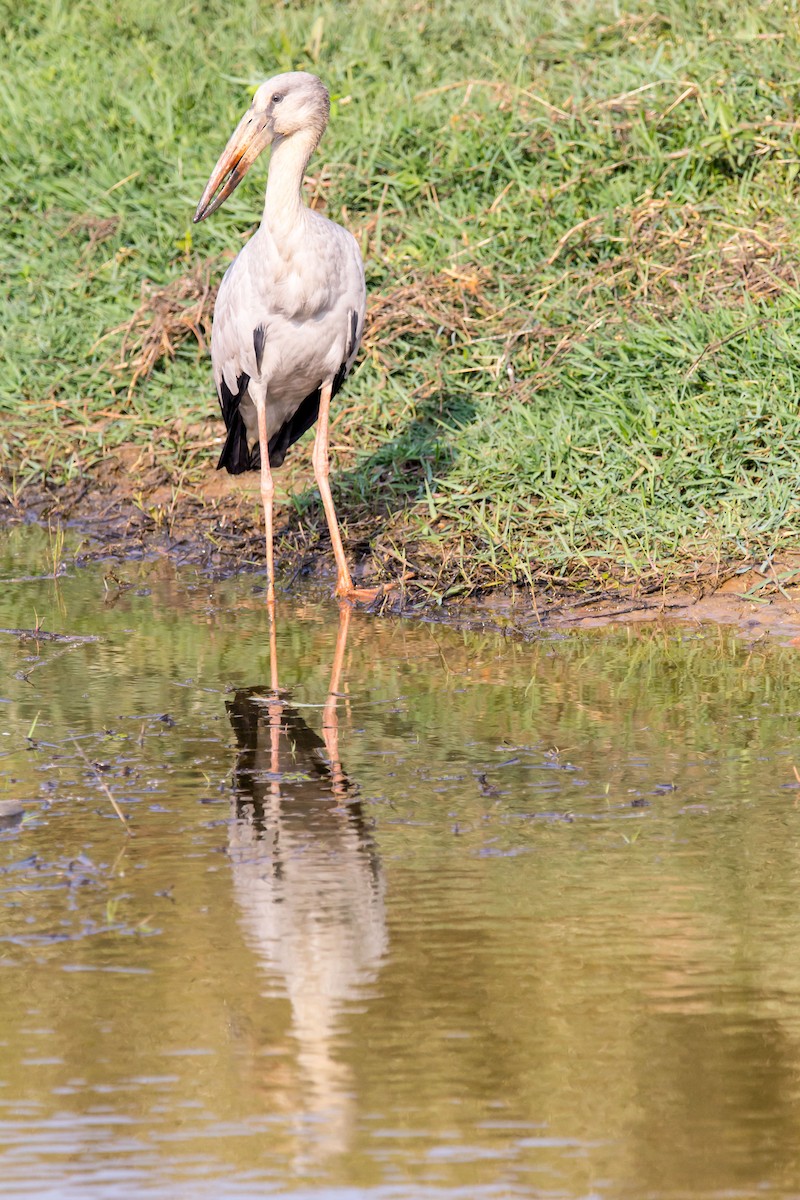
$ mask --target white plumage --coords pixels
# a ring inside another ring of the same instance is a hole
[[[255,407],[248,393],[265,382],[268,390],[267,433],[271,440],[324,379],[346,375],[357,356],[363,326],[365,299],[363,267],[356,242],[346,230],[303,205],[298,222],[278,244],[275,233],[266,219],[225,273],[215,306],[212,336],[212,361],[218,393],[222,396],[222,381],[235,396],[243,372],[251,381],[241,409],[251,444],[258,441]]]
[[[301,191],[304,171],[328,121],[329,97],[323,83],[311,74],[295,72],[277,76],[262,85],[215,167],[199,205],[194,221],[203,220],[229,196],[265,145],[273,144],[262,223],[224,275],[215,305],[211,349],[215,381],[228,433],[219,463],[233,473],[260,468],[266,525],[269,595],[273,595],[271,466],[280,466],[290,445],[319,419],[313,459],[337,563],[337,596],[355,596],[341,541],[328,482],[328,406],[356,358],[363,330],[366,299],[363,265],[358,245],[350,232],[304,205]]]

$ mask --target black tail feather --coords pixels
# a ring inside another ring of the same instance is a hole
[[[222,413],[227,429],[227,436],[217,466],[218,471],[224,467],[232,474],[238,474],[253,469],[250,452],[248,448],[246,427],[239,408],[251,378],[244,373],[237,378],[237,393],[232,392],[228,387],[223,376],[220,382],[219,396]]]
[[[227,437],[217,464],[217,469],[226,468],[230,474],[238,474],[253,469],[257,469],[260,463],[252,464],[252,455],[248,448],[246,427],[241,416],[238,412],[228,428]]]

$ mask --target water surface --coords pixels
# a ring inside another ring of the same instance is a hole
[[[307,1197],[316,1200],[800,1196],[800,753],[800,666],[795,648],[717,628],[634,627],[527,641],[353,613],[348,624],[320,593],[296,594],[279,604],[277,695],[271,687],[267,621],[257,577],[220,581],[161,561],[74,569],[58,580],[39,578],[51,544],[46,531],[15,529],[0,539],[0,625],[94,638],[70,642],[0,638],[0,959],[0,1195],[48,1197]],[[130,837],[112,808],[112,798],[131,821]]]

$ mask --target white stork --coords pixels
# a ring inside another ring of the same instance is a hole
[[[234,190],[265,146],[272,145],[263,217],[259,228],[224,274],[215,305],[211,344],[213,372],[228,435],[217,466],[234,474],[259,469],[266,528],[268,600],[274,600],[272,467],[280,467],[289,447],[317,421],[313,465],[330,532],[337,568],[336,596],[351,598],[373,595],[354,589],[345,557],[329,484],[328,421],[330,403],[356,358],[363,330],[366,301],[364,271],[360,251],[351,233],[305,205],[301,196],[304,171],[329,121],[329,91],[316,76],[302,71],[276,75],[261,85],[214,168],[194,216],[195,224],[214,212]]]

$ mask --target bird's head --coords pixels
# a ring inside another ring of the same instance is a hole
[[[197,223],[216,211],[235,189],[259,154],[273,142],[304,133],[314,148],[327,125],[330,104],[328,91],[316,76],[305,72],[291,72],[278,75],[265,82],[257,89],[250,107],[231,136],[210,177],[192,220]]]
[[[304,72],[290,72],[273,77],[258,88],[254,96],[251,111],[260,115],[272,131],[272,138],[291,136],[296,133],[307,131],[314,134],[317,140],[322,134],[328,122],[330,106],[329,94],[321,80],[314,75]]]

